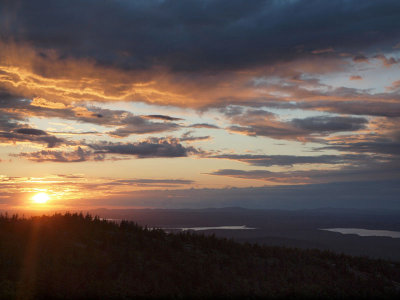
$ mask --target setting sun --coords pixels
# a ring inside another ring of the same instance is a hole
[[[43,204],[47,202],[50,198],[47,193],[42,192],[40,193],[39,193],[32,197],[33,202],[39,204]]]

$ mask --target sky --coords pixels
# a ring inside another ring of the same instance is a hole
[[[295,209],[325,207],[400,209],[400,2],[396,0],[268,0],[182,0],[14,0],[0,2],[0,209],[70,209],[146,207],[154,208],[213,207],[237,206],[252,208],[276,208]],[[48,202],[34,200],[37,193],[46,193]]]

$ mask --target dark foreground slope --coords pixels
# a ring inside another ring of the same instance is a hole
[[[161,230],[147,230],[131,222],[112,223],[88,216],[72,214],[26,219],[0,217],[0,299],[30,298],[96,298],[171,297],[202,297],[220,296],[225,297],[256,296],[280,297],[293,296],[331,298],[356,297],[399,297],[400,264],[364,258],[358,258],[313,250],[304,250],[243,244],[210,236],[204,236],[188,233],[168,234]]]

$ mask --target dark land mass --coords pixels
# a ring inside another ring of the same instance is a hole
[[[233,208],[205,209],[123,209],[119,210],[101,209],[94,210],[90,213],[105,218],[109,218],[117,221],[123,219],[133,220],[143,226],[163,228],[169,231],[175,232],[179,231],[167,228],[214,226],[239,226],[244,225],[255,228],[255,230],[211,230],[201,231],[205,234],[214,234],[219,237],[232,238],[240,242],[246,242],[272,246],[281,246],[311,249],[329,250],[339,253],[400,261],[400,239],[396,238],[375,236],[363,237],[352,234],[343,235],[339,233],[320,230],[324,228],[359,228],[375,230],[381,230],[400,231],[400,211],[380,210],[336,209],[330,208],[292,211],[286,210],[257,210],[231,207]]]
[[[258,244],[242,243],[208,234],[203,235],[190,232],[168,233],[159,229],[146,229],[131,221],[112,222],[88,215],[67,213],[26,219],[0,216],[0,299],[29,299],[52,298],[66,299],[109,298],[129,299],[134,298],[209,298],[213,297],[238,298],[334,298],[396,298],[400,296],[400,263],[345,255],[326,251],[264,246]]]

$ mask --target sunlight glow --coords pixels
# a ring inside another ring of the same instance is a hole
[[[47,193],[42,192],[37,194],[32,197],[33,202],[37,204],[43,204],[47,202],[50,198]]]

